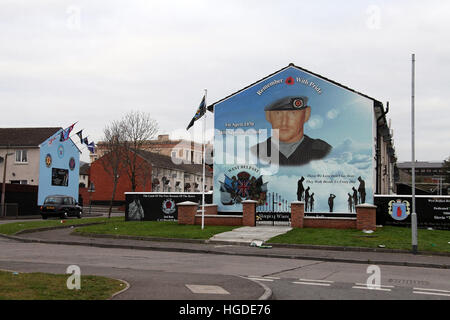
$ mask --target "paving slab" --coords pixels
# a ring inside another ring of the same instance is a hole
[[[243,227],[234,229],[234,230],[218,234],[209,239],[212,241],[224,242],[237,243],[250,243],[255,240],[260,240],[264,242],[274,237],[292,230],[292,228],[287,226],[256,226],[254,227]]]

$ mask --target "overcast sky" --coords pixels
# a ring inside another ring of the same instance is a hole
[[[208,105],[292,63],[333,80],[385,103],[389,101],[395,148],[399,161],[410,161],[411,154],[411,54],[416,53],[416,160],[439,162],[450,155],[450,40],[450,1],[277,1],[252,0],[228,1],[132,1],[0,0],[0,127],[56,126],[66,127],[76,121],[75,131],[81,130],[94,142],[100,140],[104,126],[131,110],[141,110],[149,113],[160,124],[160,133],[169,133],[176,137],[186,133],[185,129],[195,112],[206,87],[208,91]],[[88,151],[83,149],[82,161],[88,160]],[[208,127],[212,128],[212,114],[208,114]],[[192,131],[200,132],[201,126],[198,122]]]

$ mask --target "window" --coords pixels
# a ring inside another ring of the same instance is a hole
[[[18,163],[27,163],[27,150],[16,150],[16,157],[15,162]]]

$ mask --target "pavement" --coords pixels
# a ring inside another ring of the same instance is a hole
[[[0,235],[1,237],[21,242],[54,244],[108,248],[143,250],[173,252],[193,253],[274,258],[278,258],[335,262],[430,268],[450,269],[450,254],[413,254],[407,251],[384,249],[379,249],[340,247],[331,247],[307,245],[288,245],[272,244],[265,242],[274,236],[289,231],[291,227],[281,226],[257,226],[236,228],[232,231],[216,235],[208,240],[171,239],[125,236],[85,235],[81,236],[73,232],[73,227],[55,229],[21,234],[12,236]],[[234,298],[245,300],[267,299],[271,297],[271,291],[264,284],[258,283],[262,288],[250,292],[246,291],[246,295],[237,294]],[[248,285],[248,279],[231,278],[227,280],[230,284],[234,281],[235,287],[242,287]],[[259,245],[255,246],[255,240],[259,240]]]

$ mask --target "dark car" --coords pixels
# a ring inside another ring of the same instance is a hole
[[[74,216],[80,218],[82,217],[82,208],[76,201],[73,197],[64,195],[52,195],[46,197],[42,206],[40,206],[40,213],[43,219],[47,219],[47,217],[59,217],[62,219],[68,218],[70,216]]]

